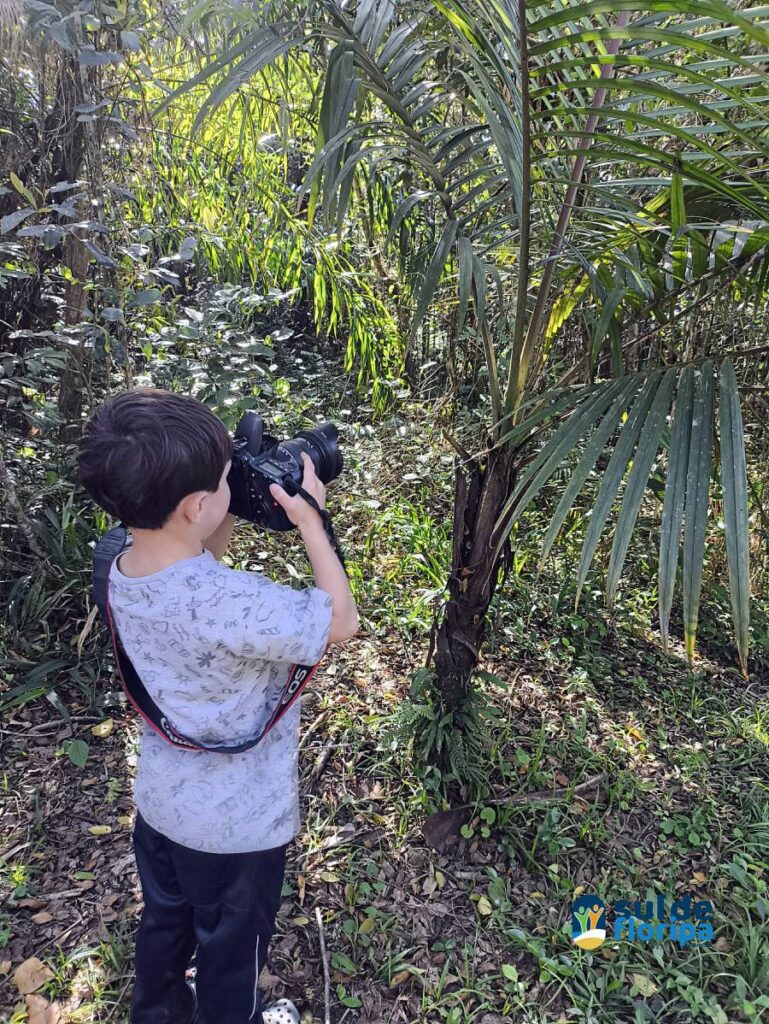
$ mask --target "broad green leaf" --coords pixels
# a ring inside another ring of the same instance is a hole
[[[13,212],[0,219],[0,234],[5,234],[11,231],[31,215],[37,212],[34,207],[26,207]]]
[[[30,190],[25,186],[17,175],[12,170],[9,175],[9,179],[15,190],[27,200],[31,207],[36,208],[36,202],[34,197]]]
[[[625,489],[615,532],[607,573],[607,606],[612,607],[630,541],[655,457],[658,450],[662,433],[670,407],[676,373],[675,368],[669,368],[662,378],[643,427],[637,448],[633,457],[633,464]]]
[[[747,676],[749,641],[750,587],[749,564],[749,529],[746,461],[739,393],[731,359],[725,359],[720,368],[720,432],[721,466],[724,508],[724,522],[732,613],[739,657],[743,674]]]
[[[694,658],[707,523],[713,432],[714,393],[712,364],[709,360],[703,365],[698,374],[695,391],[686,484],[683,580],[685,635],[687,655],[690,661]]]
[[[694,367],[688,366],[682,371],[676,396],[674,418],[669,453],[662,519],[659,560],[659,610],[660,626],[664,651],[668,650],[669,624],[678,566],[680,538],[683,516],[693,411]]]
[[[87,761],[89,753],[89,746],[84,740],[77,739],[64,740],[63,747],[64,751],[71,762],[80,768],[84,767]]]

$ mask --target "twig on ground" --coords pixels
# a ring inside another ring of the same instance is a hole
[[[324,979],[324,1007],[325,1013],[324,1020],[324,1024],[331,1024],[330,1009],[330,977],[321,910],[316,905],[315,912],[316,921],[318,926]]]
[[[316,717],[313,721],[303,733],[300,740],[298,750],[301,751],[308,741],[326,720],[330,713],[329,709],[323,709]]]
[[[342,743],[337,742],[338,733],[334,733],[326,744],[317,758],[308,778],[307,787],[312,788],[318,780],[327,765],[333,750],[342,745]]]

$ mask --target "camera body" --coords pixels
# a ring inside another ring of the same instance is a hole
[[[240,419],[233,440],[233,457],[228,482],[231,492],[229,512],[258,526],[275,531],[288,531],[295,528],[280,505],[275,500],[269,490],[270,483],[278,483],[290,494],[296,493],[296,485],[301,485],[304,469],[301,454],[304,450],[310,455],[318,476],[325,484],[340,475],[343,463],[337,443],[338,431],[336,425],[328,421],[317,428],[301,431],[292,439],[280,441],[265,433],[263,418],[249,411]]]

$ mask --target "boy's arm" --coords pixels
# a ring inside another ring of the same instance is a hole
[[[319,516],[314,512],[314,518],[302,523],[298,528],[304,542],[313,570],[316,587],[332,595],[332,618],[328,643],[339,643],[349,639],[357,633],[359,626],[357,610],[349,585],[348,579],[340,561],[333,549]]]
[[[347,576],[325,532],[321,518],[316,511],[299,495],[291,496],[278,484],[270,484],[270,491],[276,501],[283,507],[289,519],[298,529],[303,540],[312,565],[316,587],[332,596],[332,619],[328,643],[340,643],[355,635],[359,627],[359,619]],[[303,486],[321,508],[325,508],[325,487],[316,474],[313,462],[307,453],[303,452]]]
[[[204,540],[204,547],[212,552],[217,560],[221,560],[229,545],[236,520],[234,515],[228,513],[214,532],[209,537]]]

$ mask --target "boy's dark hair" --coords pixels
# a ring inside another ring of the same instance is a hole
[[[100,407],[87,424],[79,452],[79,479],[86,490],[101,507],[130,527],[152,529],[161,528],[182,499],[194,491],[216,491],[227,462],[232,456],[232,440],[224,425],[204,404],[193,398],[158,389],[147,388],[127,391],[117,395]]]

